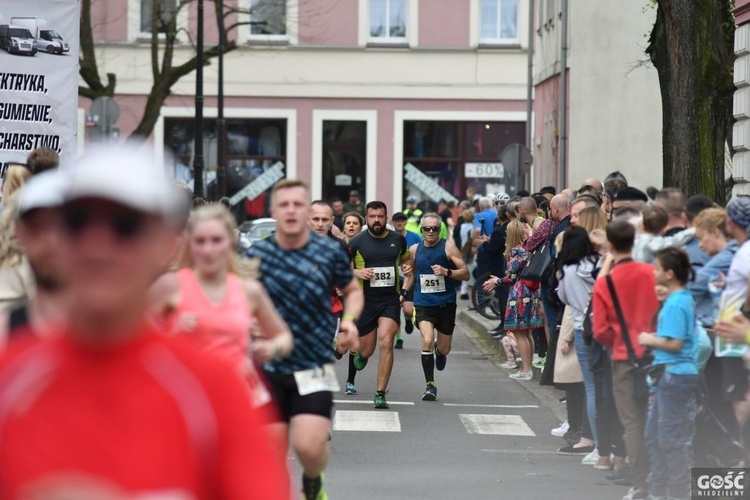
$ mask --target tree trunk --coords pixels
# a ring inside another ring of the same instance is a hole
[[[647,51],[658,73],[662,100],[663,138],[663,186],[678,187],[688,196],[703,193],[721,205],[726,200],[724,170],[725,142],[730,138],[732,123],[732,101],[734,89],[732,73],[734,56],[733,51],[734,20],[732,14],[731,0],[657,0],[657,18],[651,34]]]

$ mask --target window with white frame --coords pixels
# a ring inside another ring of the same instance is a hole
[[[140,23],[139,28],[141,34],[150,34],[153,30],[154,21],[157,21],[157,33],[165,33],[169,24],[173,19],[177,11],[178,0],[140,0]]]
[[[250,33],[251,37],[264,38],[287,38],[287,0],[250,0]]]
[[[518,8],[519,0],[481,0],[481,7],[480,11],[481,21],[480,25],[481,29],[480,40],[484,43],[518,43]]]
[[[370,0],[370,39],[379,42],[405,42],[407,34],[407,24],[408,0]]]

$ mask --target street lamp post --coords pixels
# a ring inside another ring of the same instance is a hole
[[[226,152],[226,124],[224,116],[224,58],[226,34],[226,28],[224,24],[224,11],[223,0],[219,0],[221,3],[218,21],[219,39],[218,66],[217,125],[218,145],[217,172],[217,180],[218,196],[223,197],[227,196],[227,175]]]
[[[203,58],[204,36],[204,0],[198,0],[197,11],[197,45],[196,68],[195,122],[194,127],[194,159],[193,163],[194,177],[194,185],[193,194],[194,198],[204,197],[203,175],[204,169],[203,134],[203,107],[204,103],[203,88]]]

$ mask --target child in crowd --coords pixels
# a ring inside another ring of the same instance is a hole
[[[670,246],[682,247],[693,239],[695,235],[695,230],[691,228],[680,232],[672,236],[662,236],[669,220],[669,216],[665,208],[659,205],[652,205],[645,208],[642,213],[642,217],[640,226],[644,231],[637,234],[633,251],[633,259],[638,262],[653,263],[655,255],[659,250]]]
[[[513,333],[509,332],[506,336],[503,337],[501,341],[506,355],[507,361],[499,366],[503,368],[510,369],[514,369],[521,360],[517,342]]]
[[[641,333],[638,338],[639,344],[653,349],[654,356],[652,378],[654,382],[653,396],[650,405],[646,430],[646,442],[651,468],[649,479],[649,498],[670,498],[681,499],[690,497],[692,457],[691,448],[694,438],[694,423],[698,374],[696,355],[698,344],[696,340],[696,320],[692,296],[685,288],[686,284],[693,279],[694,275],[687,253],[671,246],[656,252],[654,271],[657,284],[666,288],[668,295],[658,315],[656,334]]]

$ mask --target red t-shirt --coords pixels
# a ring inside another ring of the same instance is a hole
[[[613,282],[636,357],[640,360],[646,349],[638,344],[638,336],[643,332],[653,332],[654,319],[659,307],[659,303],[655,291],[656,282],[652,265],[633,261],[627,261],[616,265],[611,272]],[[592,326],[594,337],[601,344],[612,349],[611,360],[616,361],[628,361],[627,347],[623,339],[622,332],[606,280],[602,277],[596,281],[593,291],[593,309]]]
[[[180,499],[289,499],[290,486],[283,455],[272,447],[262,425],[262,414],[251,407],[248,390],[235,368],[225,361],[205,356],[180,339],[168,338],[145,326],[129,343],[116,347],[83,347],[65,334],[44,340],[29,338],[10,348],[0,361],[0,499],[16,499],[30,488],[42,488],[39,498],[49,497],[56,487],[78,488],[83,477],[83,484],[102,483],[131,498],[137,497]],[[111,498],[103,494],[85,496],[85,498]],[[82,493],[69,498],[84,498]]]

